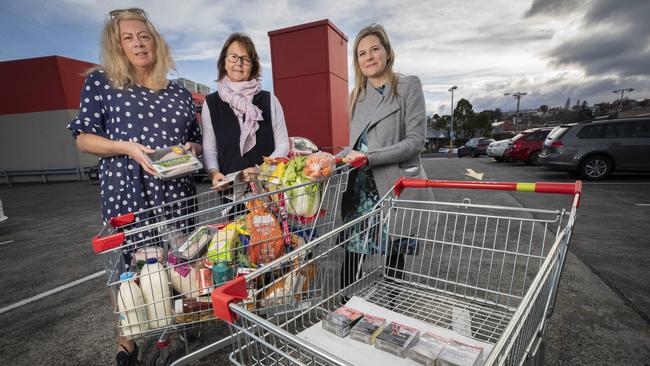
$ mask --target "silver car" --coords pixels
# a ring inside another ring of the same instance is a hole
[[[576,172],[585,180],[600,180],[605,178],[613,172],[632,171],[650,171],[650,118],[630,118],[628,119],[619,119],[603,120],[577,124],[558,126],[546,137],[540,158],[544,165],[555,169]]]
[[[487,148],[486,152],[489,157],[493,157],[495,160],[500,162],[505,160],[504,154],[509,145],[510,139],[505,139],[503,140],[495,141],[490,143]]]

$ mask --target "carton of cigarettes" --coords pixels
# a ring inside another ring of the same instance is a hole
[[[392,321],[376,338],[375,347],[384,351],[391,353],[400,357],[405,358],[408,350],[419,338],[419,330]]]
[[[327,316],[322,322],[323,329],[333,333],[340,337],[344,337],[350,333],[350,329],[364,316],[363,313],[348,307],[344,306],[327,315]]]

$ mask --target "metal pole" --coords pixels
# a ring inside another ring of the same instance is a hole
[[[521,94],[519,93],[516,94],[517,100],[517,109],[516,113],[515,130],[515,134],[519,133],[518,132],[519,115],[520,101]]]
[[[451,92],[451,103],[450,124],[450,133],[449,158],[453,158],[453,122],[454,104],[453,100],[454,92],[457,88],[457,86],[453,86],[447,90]]]

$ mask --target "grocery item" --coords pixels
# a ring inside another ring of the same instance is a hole
[[[156,246],[148,246],[150,247],[139,248],[135,253],[133,257],[137,268],[141,269],[144,264],[146,263],[147,259],[152,258],[156,258],[158,262],[163,263],[164,259],[164,252],[163,248]]]
[[[474,346],[452,339],[448,343],[439,354],[436,361],[436,366],[473,366],[478,365],[483,349],[482,347]]]
[[[335,157],[331,154],[324,152],[318,152],[312,154],[308,156],[305,163],[305,167],[303,172],[306,177],[313,180],[329,177],[335,169],[336,165],[336,161]]]
[[[201,264],[197,270],[197,280],[199,288],[199,293],[202,295],[207,295],[211,294],[212,290],[214,287],[213,277],[212,272],[211,265],[205,265]]]
[[[175,253],[176,256],[182,259],[187,260],[194,259],[199,256],[204,249],[205,249],[212,238],[216,234],[217,230],[206,226],[201,226],[192,233],[183,244],[178,249]]]
[[[375,347],[382,350],[403,358],[405,358],[408,350],[419,338],[419,330],[395,322],[391,322],[376,338]]]
[[[212,270],[213,282],[216,286],[218,286],[228,281],[234,277],[234,272],[233,268],[229,266],[226,262],[218,262],[212,266]]]
[[[176,256],[169,252],[168,256],[169,274],[173,289],[178,293],[183,295],[186,299],[193,299],[199,296],[197,277],[196,270],[188,263],[182,263]]]
[[[135,277],[136,273],[132,272],[125,272],[120,275],[120,285],[118,295],[118,301],[119,317],[121,329],[121,334],[126,337],[138,334],[149,329],[147,320],[142,291],[135,281]]]
[[[210,260],[214,262],[219,262],[223,261],[230,262],[233,258],[233,251],[240,245],[239,238],[239,232],[237,228],[237,223],[233,222],[218,230],[216,234],[212,238],[208,246],[208,250],[207,254]]]
[[[161,178],[166,180],[185,175],[202,168],[202,164],[190,151],[186,151],[182,146],[174,146],[156,150],[152,153],[144,154]]]
[[[200,299],[202,300],[197,300],[177,299],[174,303],[174,310],[176,322],[185,323],[206,320],[212,317],[211,313],[212,303],[210,298]]]
[[[248,257],[251,263],[259,264],[268,263],[281,256],[284,250],[284,245],[282,232],[276,218],[272,213],[268,212],[266,207],[261,200],[253,200],[246,203],[250,211],[246,217],[246,225],[247,229],[250,233],[250,242],[248,246]]]
[[[386,320],[383,318],[377,317],[367,314],[365,314],[363,318],[350,330],[350,338],[364,343],[370,344],[374,344],[376,338],[383,330],[386,324]]]
[[[437,357],[450,340],[446,338],[431,332],[425,332],[420,338],[418,342],[409,350],[408,355],[409,358],[421,364],[428,366],[435,366]]]
[[[342,306],[329,314],[322,321],[322,328],[335,334],[340,337],[344,337],[350,333],[350,329],[365,315],[363,313],[346,306]]]
[[[150,328],[157,328],[170,325],[172,321],[173,310],[173,306],[171,298],[171,288],[169,284],[168,272],[160,262],[159,264],[155,258],[150,258],[142,268],[139,279],[145,305],[146,313]]]
[[[277,280],[268,288],[264,291],[260,305],[264,307],[267,306],[284,304],[293,302],[297,293],[301,291],[307,278],[297,271],[292,271]]]
[[[288,214],[306,218],[312,217],[318,213],[321,201],[321,194],[319,184],[313,183],[285,191],[286,207]],[[303,156],[293,158],[287,166],[282,179],[282,183],[285,188],[311,182],[313,181],[304,175],[305,164],[307,157]]]

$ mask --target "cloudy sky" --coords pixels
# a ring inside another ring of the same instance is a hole
[[[540,104],[563,105],[567,98],[585,100],[591,103],[616,99],[611,90],[623,87],[636,89],[630,96],[638,99],[650,96],[650,0],[489,0],[423,1],[419,0],[237,1],[94,1],[90,0],[8,1],[0,2],[0,61],[54,54],[94,62],[98,61],[100,32],[107,13],[111,9],[137,6],[146,9],[152,21],[170,44],[177,63],[178,75],[215,87],[216,57],[225,38],[233,31],[242,31],[254,38],[263,62],[263,84],[266,89],[272,88],[268,31],[328,18],[349,37],[350,45],[359,29],[373,21],[384,25],[396,51],[396,70],[401,73],[418,75],[423,81],[428,113],[448,113],[450,104],[448,88],[453,85],[459,86],[454,98],[468,98],[476,110],[499,108],[507,111],[515,108],[514,98],[503,96],[505,92],[521,91],[530,93],[522,99],[522,108],[537,108]]]

